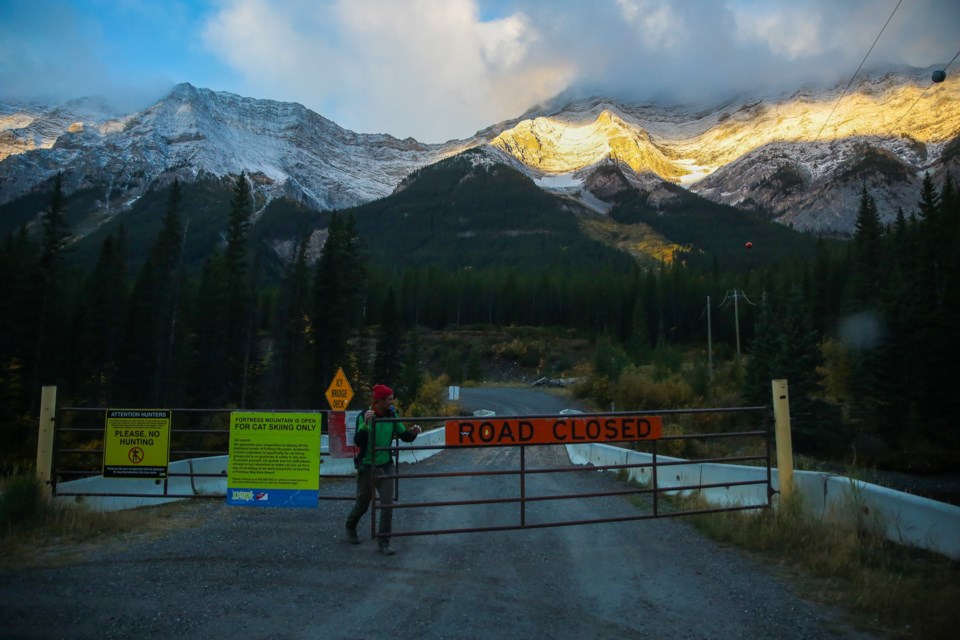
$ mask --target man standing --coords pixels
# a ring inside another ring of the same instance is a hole
[[[357,531],[357,525],[367,510],[373,497],[371,473],[376,475],[375,488],[382,504],[385,508],[381,510],[378,539],[380,552],[387,556],[395,553],[390,544],[389,535],[392,529],[394,487],[393,478],[383,478],[396,474],[391,451],[387,450],[395,436],[406,442],[412,442],[422,432],[419,424],[407,429],[401,422],[388,419],[399,417],[393,407],[394,397],[393,390],[382,384],[373,386],[373,400],[370,408],[361,415],[353,442],[360,449],[357,482],[357,500],[346,521],[346,533],[348,541],[353,544],[361,543]]]

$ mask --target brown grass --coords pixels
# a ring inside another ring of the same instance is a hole
[[[177,502],[151,507],[111,512],[92,512],[81,507],[47,501],[40,497],[38,484],[35,502],[26,509],[29,491],[14,512],[5,511],[0,530],[0,568],[56,565],[88,554],[93,549],[106,545],[154,538],[172,530],[196,525],[200,520],[201,501]],[[11,486],[28,487],[37,481],[32,478],[21,476],[14,478],[7,478],[1,483],[7,491],[1,499],[8,499],[12,495],[9,490]]]
[[[954,638],[960,623],[960,564],[942,556],[897,545],[871,533],[872,527],[857,526],[855,518],[850,526],[841,526],[815,521],[803,515],[801,502],[795,500],[778,508],[759,512],[734,512],[691,517],[695,526],[711,538],[734,544],[768,557],[783,569],[803,595],[822,602],[844,607],[853,612],[858,623],[865,627],[889,633],[896,638]]]

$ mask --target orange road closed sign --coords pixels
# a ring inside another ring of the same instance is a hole
[[[331,383],[326,391],[325,395],[332,410],[337,411],[346,411],[354,394],[352,389],[342,368],[339,368]]]
[[[481,446],[523,444],[571,444],[593,442],[637,441],[659,439],[662,434],[662,420],[660,416],[597,416],[580,415],[558,418],[488,418],[445,421],[445,445],[450,446]]]

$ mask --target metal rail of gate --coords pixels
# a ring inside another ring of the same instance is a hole
[[[469,527],[428,530],[392,531],[394,537],[539,528],[626,521],[751,509],[769,508],[774,492],[771,480],[772,418],[767,407],[743,407],[737,408],[584,414],[580,417],[642,416],[659,415],[670,421],[685,415],[739,413],[760,423],[760,427],[722,432],[664,436],[658,440],[634,443],[632,449],[647,451],[650,461],[607,465],[570,465],[550,467],[529,467],[527,457],[529,445],[517,444],[499,446],[518,449],[518,467],[511,469],[473,469],[443,472],[398,472],[387,477],[393,480],[399,497],[400,481],[441,481],[445,478],[517,476],[517,495],[478,500],[454,500],[382,504],[374,491],[370,521],[372,537],[376,537],[375,524],[379,509],[421,509],[480,505],[513,504],[518,506],[515,523],[502,526]],[[58,481],[99,475],[102,469],[104,425],[107,408],[60,407],[56,409],[51,487],[54,496],[97,497],[226,499],[226,493],[194,490],[186,494],[168,491],[170,478],[189,478],[192,488],[197,479],[226,478],[226,473],[207,473],[194,470],[192,462],[186,472],[169,471],[165,478],[153,480],[154,485],[163,485],[162,493],[119,491],[83,492],[58,489]],[[171,409],[170,463],[229,455],[229,409]],[[651,512],[626,516],[569,521],[532,522],[527,519],[527,505],[551,501],[636,495],[651,497]],[[635,469],[647,469],[651,479],[649,486],[633,486],[610,492],[592,492],[556,495],[529,495],[527,478],[551,474],[583,473],[601,470],[630,472]],[[711,463],[749,465],[764,469],[763,479],[665,486],[660,480],[661,472],[682,465]],[[753,504],[742,504],[708,508],[678,509],[675,501],[663,498],[682,493],[747,485],[765,485],[766,500]],[[763,453],[714,456],[699,459],[663,460],[665,450],[673,442],[714,440],[753,438],[762,442]],[[339,485],[340,494],[323,490],[329,483],[321,483],[319,501],[351,501],[355,499],[353,485],[356,475],[352,472],[343,474],[323,473],[323,479],[351,479],[349,483]],[[388,449],[396,456],[400,451],[435,450],[466,449],[443,444],[406,444],[401,448],[396,440]],[[401,423],[446,421],[448,417],[400,418]],[[523,416],[527,418],[558,418],[551,416]],[[328,450],[321,457],[331,456]]]
[[[207,473],[194,470],[191,462],[187,472],[168,471],[165,477],[153,480],[153,485],[163,485],[162,493],[110,491],[101,492],[58,490],[58,482],[96,476],[102,473],[103,445],[105,416],[109,409],[101,407],[57,407],[54,422],[54,439],[51,475],[51,493],[57,497],[118,497],[160,499],[176,498],[226,499],[225,492],[198,491],[195,487],[195,480],[205,478],[226,479],[225,473]],[[205,458],[227,456],[229,452],[229,416],[235,409],[204,408],[200,409],[177,408],[171,410],[171,419],[169,460],[171,464],[181,461],[193,461]],[[188,478],[194,490],[189,493],[169,492],[168,487],[170,478]],[[355,500],[355,495],[327,495],[321,492],[319,500]],[[323,473],[323,479],[353,478],[354,474]],[[329,413],[324,411],[289,410],[274,412]],[[332,455],[328,452],[321,452],[321,462]],[[151,482],[145,478],[137,482]]]
[[[488,447],[519,448],[519,465],[512,469],[477,469],[447,472],[400,472],[400,466],[396,466],[397,472],[391,475],[381,475],[379,479],[393,479],[399,497],[399,481],[438,481],[446,478],[469,477],[518,476],[517,495],[495,498],[383,504],[374,489],[370,525],[371,537],[376,538],[377,511],[382,509],[405,510],[483,505],[514,504],[518,506],[515,523],[498,526],[468,527],[427,530],[392,530],[390,537],[502,531],[633,521],[669,517],[770,508],[774,493],[771,470],[773,419],[768,406],[749,407],[584,414],[576,416],[583,419],[634,416],[661,416],[668,419],[697,414],[740,414],[760,420],[759,428],[724,432],[674,435],[665,435],[658,439],[634,444],[637,449],[646,449],[651,458],[649,462],[597,465],[574,465],[530,468],[527,464],[527,449],[532,446],[558,446],[562,444],[590,444],[584,441],[579,443],[482,445]],[[579,499],[591,499],[617,496],[650,496],[652,503],[652,512],[632,515],[589,519],[540,522],[527,522],[527,504],[540,502]],[[550,495],[527,495],[527,476],[605,471],[627,471],[632,469],[648,469],[651,479],[649,486],[634,486],[614,491]],[[733,464],[756,466],[762,475],[761,479],[664,486],[660,481],[660,471],[698,464]],[[662,450],[670,442],[719,440],[751,438],[762,442],[762,454],[718,455],[698,459],[664,460]],[[673,500],[674,496],[748,485],[764,485],[765,499],[758,503],[705,507],[692,502],[693,508],[684,508],[684,502]],[[405,445],[402,450],[465,450],[445,445]],[[408,423],[442,420],[446,418],[401,418],[396,421]],[[395,445],[390,447],[376,447],[376,451],[390,450],[394,456],[401,450]],[[523,418],[559,418],[555,415],[523,416]],[[377,479],[374,474],[370,474],[373,490]]]

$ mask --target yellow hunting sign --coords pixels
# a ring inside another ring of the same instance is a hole
[[[108,409],[106,413],[104,444],[103,477],[146,478],[166,478],[169,459],[169,447],[172,411],[168,409]]]

